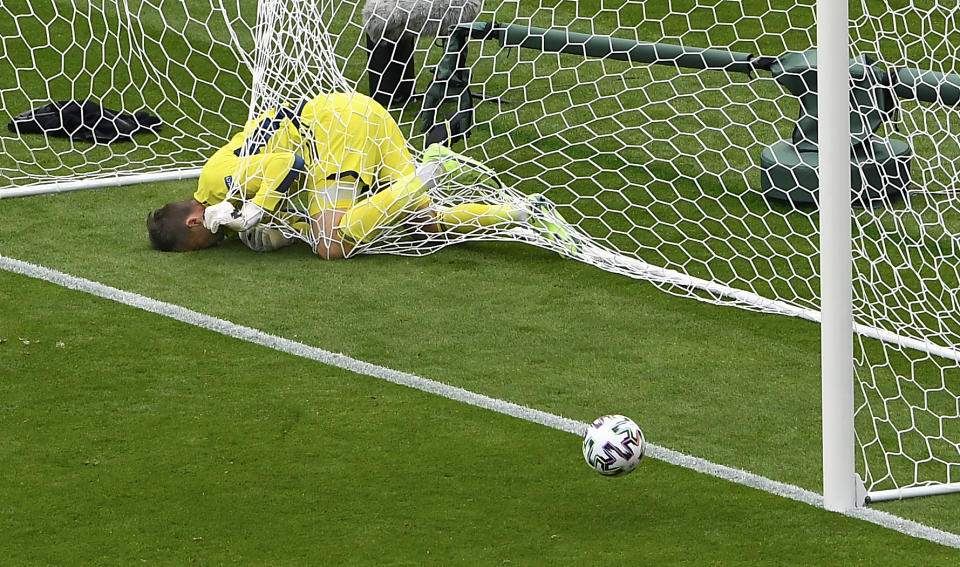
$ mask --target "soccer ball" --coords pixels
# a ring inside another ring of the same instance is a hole
[[[645,450],[645,441],[642,431],[634,421],[622,415],[604,415],[588,426],[583,438],[583,456],[587,463],[603,476],[621,476],[630,473],[639,465]]]

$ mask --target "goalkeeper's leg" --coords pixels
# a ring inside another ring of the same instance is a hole
[[[470,202],[448,207],[440,207],[433,211],[426,211],[430,203],[427,192],[439,182],[452,185],[476,185],[501,186],[494,172],[476,160],[458,154],[439,144],[433,144],[426,150],[423,162],[413,175],[409,175],[396,182],[387,189],[359,203],[347,211],[338,224],[343,241],[351,245],[369,242],[382,230],[409,221],[429,232],[452,232],[464,234],[479,232],[493,228],[504,228],[531,220],[531,208],[529,203],[513,205]],[[424,222],[424,217],[432,217],[432,222]]]
[[[583,242],[556,210],[555,205],[542,195],[536,194],[528,197],[526,201],[511,204],[497,204],[467,203],[445,208],[440,208],[435,215],[436,231],[445,231],[466,234],[487,232],[491,230],[512,228],[521,224],[531,227],[542,236],[558,244],[571,254],[579,253]]]
[[[312,221],[311,225],[316,254],[321,258],[330,260],[343,258],[349,255],[355,246],[343,240],[338,229],[339,224],[347,211],[339,209],[326,209],[311,217]]]
[[[492,204],[477,202],[469,202],[447,207],[436,207],[432,214],[434,222],[432,232],[452,232],[464,234],[473,233],[494,227],[503,228],[508,225],[526,222],[529,216],[528,207],[499,204]],[[423,157],[424,164],[436,163],[442,168],[436,171],[442,185],[453,191],[460,186],[473,190],[479,187],[486,187],[498,191],[502,186],[494,171],[480,162],[458,153],[440,144],[432,144],[426,150]]]
[[[425,151],[423,163],[419,165],[414,174],[403,177],[385,190],[352,207],[342,219],[340,229],[344,241],[356,244],[368,242],[384,229],[402,223],[429,205],[427,191],[440,183],[458,185],[500,184],[493,171],[476,160],[461,155],[439,144],[433,144]],[[466,204],[439,210],[436,230],[446,230],[464,233],[506,222],[523,222],[527,215],[525,210],[498,205]]]
[[[297,206],[308,209],[309,225],[305,230],[300,227],[295,227],[313,243],[315,253],[322,259],[339,259],[348,256],[354,247],[352,243],[344,242],[338,228],[342,219],[355,200],[359,187],[359,181],[341,181],[326,182],[320,186],[309,186],[301,195],[297,195]]]
[[[494,228],[506,227],[527,221],[529,214],[525,209],[503,204],[466,203],[450,207],[441,208],[436,214],[437,230],[466,234]]]
[[[396,226],[429,204],[428,190],[436,185],[438,174],[443,171],[438,163],[425,163],[420,165],[414,173],[403,177],[385,189],[353,206],[340,218],[337,226],[343,241],[352,245],[369,242],[382,231]]]
[[[412,175],[407,175],[384,190],[358,203],[340,215],[331,213],[324,221],[324,227],[336,226],[338,235],[333,236],[343,255],[348,255],[354,246],[371,241],[383,231],[407,224],[419,226],[427,232],[452,232],[464,234],[483,232],[494,228],[509,228],[513,225],[527,223],[573,252],[579,247],[545,198],[539,195],[533,196],[527,202],[512,204],[493,204],[470,202],[448,207],[431,207],[427,192],[441,182],[470,186],[475,184],[500,186],[492,170],[473,160],[440,146],[432,146],[426,151],[425,160]]]

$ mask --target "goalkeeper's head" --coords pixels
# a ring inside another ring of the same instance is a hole
[[[169,251],[188,251],[210,247],[220,242],[224,237],[224,231],[213,233],[203,225],[204,205],[194,199],[172,202],[148,214],[146,222],[151,246],[154,250]]]

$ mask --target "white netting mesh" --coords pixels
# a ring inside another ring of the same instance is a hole
[[[710,301],[819,320],[817,213],[814,205],[773,199],[765,184],[809,183],[808,156],[811,115],[794,90],[811,78],[802,71],[815,41],[815,0],[660,2],[620,0],[589,8],[578,3],[488,2],[475,18],[468,2],[454,2],[454,21],[500,23],[610,37],[754,55],[725,64],[673,54],[638,62],[554,52],[539,35],[540,48],[517,47],[510,37],[466,38],[460,74],[447,79],[446,93],[461,105],[472,94],[472,129],[463,153],[497,172],[497,179],[476,183],[460,175],[448,176],[429,192],[433,211],[476,201],[530,209],[529,194],[544,193],[578,239],[576,251],[514,221],[492,231],[425,236],[407,225],[369,244],[367,251],[421,255],[465,238],[519,239],[552,248],[608,270],[660,283],[666,291]],[[0,88],[3,106],[12,115],[43,101],[90,97],[126,112],[145,107],[165,120],[162,134],[111,148],[48,138],[4,135],[1,150],[17,162],[0,161],[0,188],[63,176],[199,166],[245,120],[286,103],[293,105],[330,90],[369,92],[368,60],[388,60],[378,83],[418,162],[426,144],[420,121],[421,99],[403,93],[414,85],[420,94],[436,83],[431,71],[449,55],[435,37],[390,30],[367,37],[360,2],[263,0],[259,3],[94,1],[90,7],[33,7],[25,0],[0,5],[0,34],[7,50],[0,58],[0,76],[17,77]],[[865,1],[851,5],[858,117],[854,128],[867,142],[860,157],[879,197],[861,193],[854,219],[857,343],[859,469],[871,491],[953,481],[960,459],[960,389],[957,370],[960,207],[955,204],[960,121],[954,103],[958,15],[945,0],[915,0],[900,9]],[[435,30],[450,42],[445,26],[425,26],[416,14],[438,17],[413,0],[396,2],[390,26]],[[779,173],[763,175],[764,151],[780,142]],[[903,180],[904,148],[913,155],[905,198],[890,189]],[[454,107],[434,108],[438,124]],[[278,215],[267,220],[289,229]]]
[[[252,120],[282,105],[294,108],[322,93],[348,93],[356,90],[356,83],[343,75],[346,58],[336,56],[335,44],[343,41],[342,29],[331,30],[333,24],[356,14],[355,7],[331,2],[316,4],[290,3],[285,0],[262,0],[254,32],[257,48],[253,64],[254,83],[250,116]],[[313,176],[312,183],[304,180],[286,192],[288,197],[275,215],[271,215],[264,223],[306,241],[315,248],[324,238],[323,230],[315,225],[312,231],[296,230],[290,224],[290,210],[299,210],[301,219],[306,217],[310,199],[324,176],[334,177],[342,157],[341,152],[370,153],[363,145],[366,138],[383,136],[382,127],[362,128],[362,135],[355,131],[357,121],[369,121],[367,103],[336,102],[336,117],[316,116],[308,109],[298,115],[303,141],[296,151],[307,158],[308,177]],[[483,227],[468,217],[457,231],[434,227],[435,216],[401,214],[395,219],[377,225],[368,242],[361,242],[353,253],[383,253],[423,255],[466,239],[479,240],[508,238],[536,242],[543,246],[570,253],[569,247],[542,234],[544,226],[507,220]],[[435,174],[427,191],[429,202],[421,211],[436,216],[472,203],[507,207],[524,217],[535,213],[526,194],[504,184],[482,164],[459,160],[459,155],[445,160],[448,167]],[[386,46],[396,46],[399,42],[396,38],[409,37],[412,31],[443,35],[441,24],[456,24],[473,14],[460,2],[453,2],[449,10],[438,10],[436,6],[418,11],[417,2],[399,3],[400,13],[394,2],[368,2],[365,18],[370,23],[362,31],[363,36],[376,34]],[[553,223],[562,222],[548,206],[536,212],[541,219]],[[395,179],[374,174],[372,182],[384,190]],[[411,146],[409,160],[414,167],[419,160],[419,152]],[[384,27],[381,12],[390,24],[403,26],[403,31]],[[382,83],[386,89],[395,85],[391,76]],[[390,57],[399,59],[398,50],[388,50]],[[370,192],[356,194],[355,203]],[[563,226],[572,237],[574,228]]]
[[[93,144],[55,135],[16,136],[7,132],[0,139],[0,151],[11,159],[0,162],[0,193],[11,186],[37,184],[83,178],[99,178],[198,166],[246,116],[250,95],[250,74],[241,57],[254,49],[249,29],[255,15],[249,2],[154,0],[98,0],[87,3],[33,2],[26,0],[4,0],[0,5],[0,76],[0,106],[10,116],[56,101],[76,100],[94,102],[105,108],[131,114],[142,109],[160,118],[164,124],[160,134],[138,134],[133,143]],[[77,134],[80,129],[74,126],[69,133]]]
[[[960,113],[955,105],[960,86],[950,75],[928,76],[927,83],[940,102],[918,102],[914,96],[899,96],[897,121],[886,132],[906,140],[914,153],[911,190],[907,198],[891,207],[858,212],[855,216],[856,243],[855,300],[857,322],[885,329],[927,344],[935,354],[876,341],[859,340],[856,367],[859,380],[857,429],[866,484],[873,491],[960,480],[960,374],[957,367],[957,346],[960,342],[958,267],[960,216],[956,191],[960,162],[958,139]],[[954,4],[928,1],[897,8],[864,3],[852,25],[853,42],[860,52],[877,53],[889,72],[899,76],[902,85],[918,74],[910,69],[943,74],[958,73],[956,53],[960,42],[960,29]]]

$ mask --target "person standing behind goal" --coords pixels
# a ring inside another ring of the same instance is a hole
[[[416,165],[396,122],[379,103],[360,93],[332,93],[321,95],[295,109],[285,106],[265,113],[249,123],[205,163],[193,199],[169,203],[147,215],[147,227],[152,248],[165,251],[190,251],[215,245],[225,237],[225,229],[237,232],[248,248],[263,252],[277,249],[298,240],[276,228],[257,224],[268,215],[275,215],[314,244],[314,252],[323,259],[343,259],[385,230],[390,230],[422,211],[429,219],[421,224],[427,232],[470,232],[493,225],[537,221],[536,212],[550,206],[541,196],[535,196],[524,206],[467,203],[431,211],[428,191],[465,162],[486,170],[481,164],[436,144],[427,149],[422,163]],[[567,238],[563,227],[544,219],[540,228],[560,238]],[[306,218],[283,216],[284,204],[306,213]],[[365,189],[383,188],[363,198]]]

